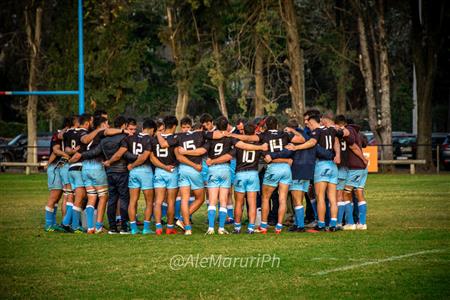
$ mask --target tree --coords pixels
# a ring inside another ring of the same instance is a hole
[[[30,62],[28,86],[28,91],[33,91],[37,90],[37,75],[39,72],[39,64],[41,40],[41,30],[43,9],[39,5],[36,9],[34,29],[30,22],[30,14],[27,8],[25,11],[25,21],[27,40],[30,50]],[[37,112],[38,96],[34,95],[28,96],[27,115],[27,136],[28,140],[27,151],[27,163],[37,163]],[[29,170],[27,167],[27,173]],[[31,168],[35,170],[37,168]]]
[[[415,66],[417,82],[417,95],[418,115],[417,158],[426,160],[425,170],[430,170],[433,166],[431,143],[432,123],[432,106],[431,108],[434,81],[436,76],[438,55],[441,49],[449,26],[448,21],[447,1],[443,0],[433,1],[417,1],[411,0],[412,25],[412,43],[413,59]]]
[[[365,12],[369,11],[368,3],[362,4],[354,0],[352,4],[357,16],[357,25],[359,36],[360,52],[359,56],[360,64],[360,69],[364,79],[366,96],[367,99],[369,124],[371,129],[374,133],[378,142],[383,145],[382,152],[383,159],[389,160],[393,158],[392,139],[392,135],[390,95],[389,63],[387,50],[384,17],[384,4],[383,0],[377,0],[377,6],[370,10],[377,13],[373,15]],[[369,31],[372,40],[369,43],[367,37]],[[374,86],[374,82],[381,87],[378,90]],[[374,16],[377,20],[374,26]],[[378,95],[380,100],[376,101]]]
[[[299,119],[302,124],[303,114],[305,110],[304,64],[303,53],[300,44],[297,22],[297,17],[293,0],[285,0],[279,2],[280,6],[280,14],[284,22],[286,31],[290,73],[291,81],[290,92],[292,99],[293,116]]]

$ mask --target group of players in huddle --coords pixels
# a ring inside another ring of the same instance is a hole
[[[141,132],[137,132],[137,120],[117,116],[109,127],[106,111],[98,111],[93,115],[72,116],[65,121],[64,128],[52,135],[51,154],[47,168],[49,196],[45,211],[45,230],[92,234],[105,232],[103,219],[106,211],[110,234],[163,234],[163,224],[167,235],[179,233],[175,226],[182,229],[185,235],[192,235],[191,217],[207,199],[208,235],[215,234],[216,215],[218,210],[218,234],[229,234],[224,225],[231,220],[234,225],[233,233],[241,233],[244,205],[247,209],[248,223],[246,233],[267,233],[272,194],[278,192],[278,209],[275,234],[281,233],[286,212],[289,192],[294,210],[294,224],[288,231],[303,232],[307,226],[311,232],[366,229],[367,206],[364,195],[368,163],[363,154],[364,142],[357,125],[350,124],[344,116],[323,115],[317,110],[309,110],[304,115],[304,129],[300,128],[297,120],[290,120],[287,127],[280,131],[276,117],[268,116],[255,124],[241,120],[234,128],[224,116],[214,119],[208,114],[203,114],[194,126],[191,118],[185,117],[179,122],[175,116],[165,116],[160,124],[151,119],[144,119]],[[311,202],[316,220],[305,227],[304,199],[310,188],[312,184],[316,200]],[[145,199],[143,229],[139,228],[136,217],[138,200],[142,191]],[[56,223],[57,202],[63,197],[61,225]],[[356,225],[353,218],[353,194],[357,200],[359,221]],[[85,214],[85,230],[81,226],[81,214]],[[255,223],[260,209],[260,219],[257,229]],[[164,207],[167,221],[163,222]],[[120,215],[120,224],[116,215]]]

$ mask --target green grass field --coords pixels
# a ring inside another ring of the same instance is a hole
[[[1,298],[159,298],[274,298],[445,298],[450,298],[450,175],[370,175],[366,194],[368,202],[368,231],[325,233],[285,233],[279,235],[204,236],[205,209],[194,216],[194,236],[133,236],[81,235],[45,233],[42,228],[47,193],[45,175],[26,176],[3,173],[0,177],[0,214]],[[279,268],[267,264],[262,267],[243,268],[226,266],[204,268],[189,266],[173,271],[170,266],[171,257],[178,254],[187,257],[192,254],[207,257],[214,255],[235,258],[270,254],[280,258]]]

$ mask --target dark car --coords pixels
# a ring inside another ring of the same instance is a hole
[[[6,144],[0,146],[0,161],[7,162],[19,162],[26,161],[27,151],[27,146],[28,142],[26,134],[20,134],[14,138]],[[37,146],[38,162],[48,160],[50,152],[50,145],[52,133],[48,132],[42,132],[37,134]]]
[[[440,155],[442,162],[443,166],[448,170],[450,170],[450,133],[445,139],[443,143],[440,147],[440,151],[441,155]]]
[[[398,132],[394,132],[392,136],[393,152],[394,159],[415,159],[417,150],[417,139],[415,135],[408,133]]]
[[[437,147],[439,144],[439,152],[441,152],[441,150],[442,146],[445,141],[447,136],[450,135],[450,133],[446,133],[436,132],[434,133],[432,133],[432,157],[434,162],[436,163],[437,161]]]

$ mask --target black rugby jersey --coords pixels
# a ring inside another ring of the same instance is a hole
[[[236,143],[240,141],[238,139],[234,139],[232,140],[235,151],[236,167],[236,172],[243,171],[258,171],[258,167],[260,158],[262,154],[262,151],[256,150],[244,150],[237,147],[235,147]],[[249,142],[251,143],[249,144],[257,144],[255,143]]]
[[[152,151],[157,158],[165,165],[169,165],[176,166],[180,163],[178,161],[176,158],[174,151],[175,149],[178,145],[178,135],[176,134],[162,134],[162,137],[166,139],[169,145],[169,148],[162,148],[160,144],[159,143],[157,138],[153,138],[151,143]]]
[[[122,140],[121,145],[121,147],[124,147],[128,149],[128,151],[135,155],[139,155],[143,153],[145,151],[152,151],[152,140],[150,136],[148,134],[144,133],[141,133],[130,136],[127,136],[126,138]],[[149,159],[147,159],[144,163],[145,165],[149,165],[151,164]]]

